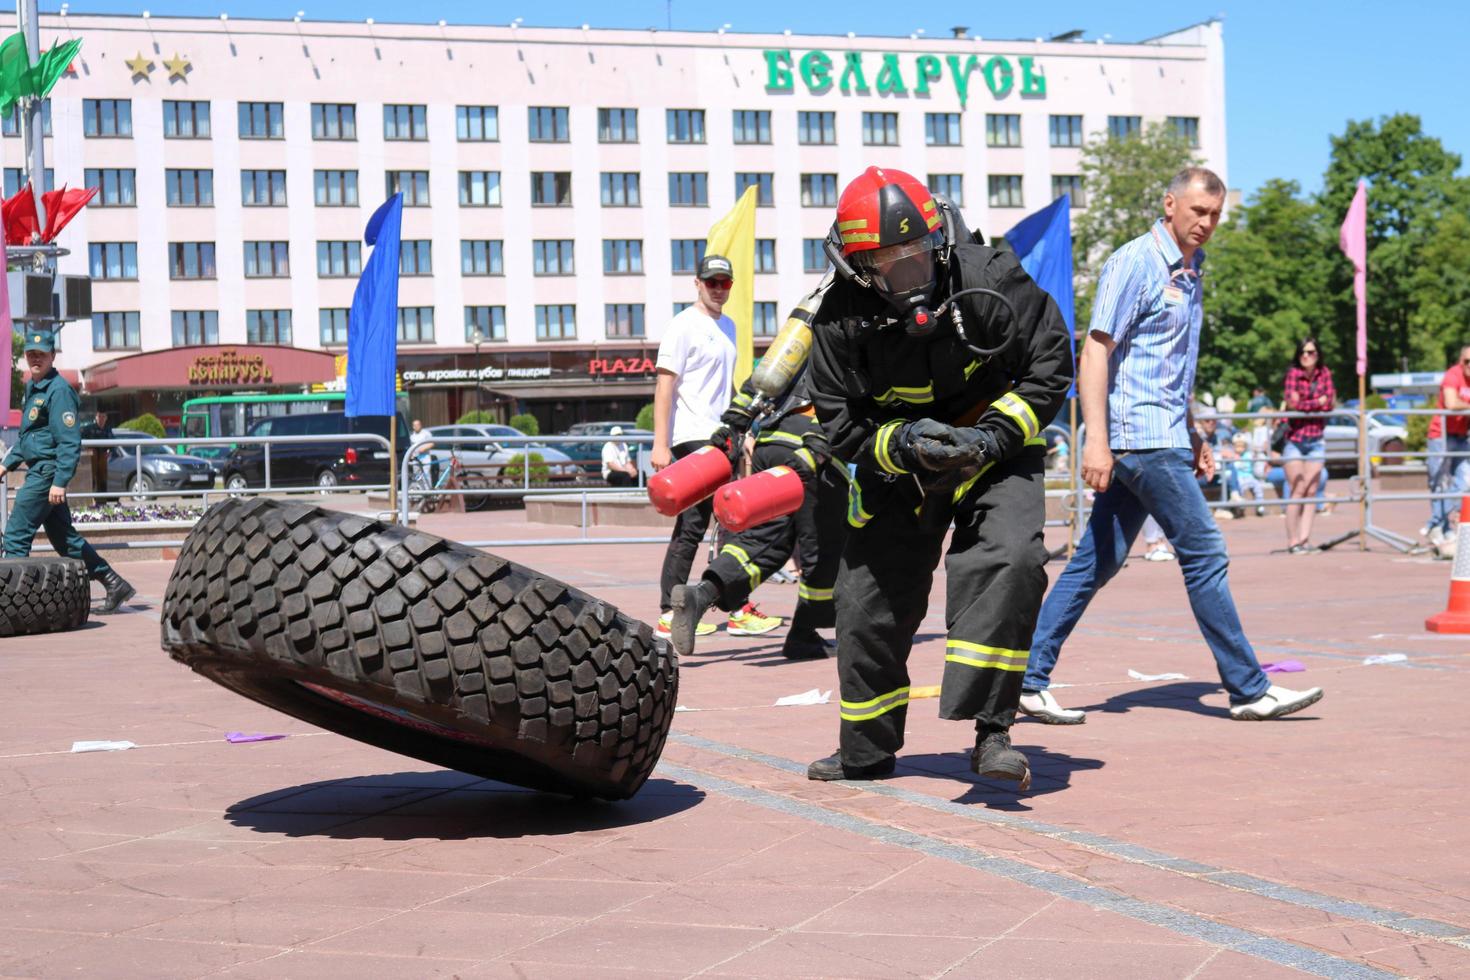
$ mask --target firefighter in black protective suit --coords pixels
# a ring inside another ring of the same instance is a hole
[[[805,490],[802,508],[797,512],[725,537],[717,555],[696,585],[676,586],[671,594],[672,610],[670,641],[681,657],[693,653],[696,627],[711,604],[727,612],[740,608],[759,584],[784,565],[796,549],[801,570],[797,604],[781,653],[792,660],[826,658],[830,646],[815,630],[835,626],[834,582],[846,532],[845,512],[849,493],[846,467],[832,460],[825,435],[813,412],[807,370],[802,371],[775,405],[764,409],[753,385],[748,379],[722,417],[722,427],[712,436],[711,443],[727,451],[740,445],[747,430],[755,433],[752,472],[759,472],[781,466],[793,468],[801,478]]]
[[[970,767],[979,775],[1030,785],[1028,760],[1009,743],[1030,644],[1045,589],[1043,444],[1041,432],[1063,404],[1074,374],[1066,325],[1053,300],[1024,273],[1014,255],[985,246],[964,230],[955,210],[906,173],[871,167],[844,190],[826,249],[840,275],[816,315],[811,369],[814,403],[835,457],[857,465],[848,508],[849,535],[835,588],[840,695],[840,750],[809,765],[808,776],[820,780],[875,778],[892,772],[903,738],[910,683],[906,665],[916,630],[925,616],[934,572],[951,522],[955,529],[946,558],[946,651],[939,715],[946,719],[974,721],[977,733]]]

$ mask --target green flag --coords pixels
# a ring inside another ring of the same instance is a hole
[[[23,34],[18,32],[0,44],[0,116],[8,115],[18,100],[27,96],[45,98],[74,59],[81,45],[81,39],[76,38],[42,53],[34,67],[29,64],[29,55]]]
[[[38,98],[45,98],[76,57],[82,43],[81,38],[75,38],[63,44],[53,44],[52,48],[39,56],[37,65],[32,68],[30,76],[32,89],[30,94]]]

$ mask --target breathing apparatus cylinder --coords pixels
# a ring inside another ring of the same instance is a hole
[[[777,466],[723,486],[715,493],[715,513],[722,526],[738,532],[796,512],[802,506],[805,490],[799,474],[791,467]]]
[[[811,325],[825,295],[833,280],[830,270],[818,287],[802,299],[793,310],[761,360],[752,372],[751,381],[758,394],[771,402],[780,399],[804,367],[812,349],[814,336]]]
[[[653,475],[648,482],[648,496],[656,511],[665,516],[674,516],[708,498],[732,477],[732,466],[726,453],[714,446],[704,446]]]

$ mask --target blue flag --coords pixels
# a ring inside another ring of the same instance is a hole
[[[1065,322],[1073,345],[1074,357],[1076,349],[1072,243],[1070,225],[1070,194],[1064,194],[1046,208],[1027,216],[1005,233],[1004,237],[1015,252],[1023,268],[1038,285],[1054,299]],[[1076,396],[1075,382],[1068,393],[1068,397]]]
[[[366,226],[364,240],[373,250],[361,274],[354,296],[349,319],[345,414],[350,417],[359,415],[388,416],[395,414],[395,389],[402,195],[397,192],[375,212]]]

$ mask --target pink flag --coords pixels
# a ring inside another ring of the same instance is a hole
[[[1366,285],[1367,248],[1366,243],[1367,203],[1367,187],[1365,181],[1360,180],[1355,194],[1340,230],[1339,248],[1354,265],[1354,291],[1357,308],[1357,374],[1361,376],[1367,373]]]

